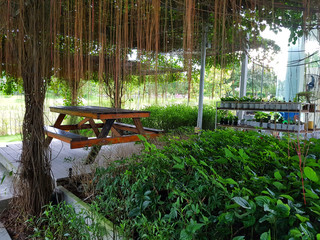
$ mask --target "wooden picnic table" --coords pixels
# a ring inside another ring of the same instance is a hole
[[[48,147],[54,137],[70,144],[71,149],[94,146],[93,147],[87,159],[87,163],[92,162],[100,151],[102,145],[139,141],[138,134],[153,138],[158,136],[164,130],[143,127],[140,119],[144,117],[149,117],[151,112],[145,111],[129,110],[125,109],[91,106],[59,106],[55,107],[50,107],[50,111],[53,112],[59,113],[59,116],[53,126],[44,128],[47,135],[46,144]],[[96,137],[90,138],[74,133],[68,132],[71,130],[80,130],[83,129],[92,129]],[[84,118],[76,124],[66,125],[61,125],[67,115],[80,117]],[[132,118],[134,125],[121,123],[116,120],[122,119],[124,118]],[[135,134],[130,135],[123,135],[121,131],[127,131]],[[112,133],[113,137],[108,137],[110,130]]]

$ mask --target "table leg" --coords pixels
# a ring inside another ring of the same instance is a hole
[[[62,114],[63,113],[59,114],[59,115],[56,121],[53,126],[54,127],[59,128],[59,127],[63,121],[66,115],[67,114]],[[49,147],[50,144],[53,138],[48,136],[47,137],[45,140],[44,144],[45,148]]]
[[[102,145],[97,145],[92,147],[90,152],[85,162],[85,164],[89,164],[93,163],[96,158],[98,154],[101,149]],[[109,133],[112,126],[115,120],[116,119],[107,119],[98,137],[99,138],[103,138],[107,137],[108,133]]]
[[[145,129],[144,131],[140,118],[133,118],[134,123],[137,129],[139,134],[143,134],[145,133]]]

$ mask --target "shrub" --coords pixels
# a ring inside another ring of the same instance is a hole
[[[82,214],[84,212],[76,213],[74,209],[71,205],[66,204],[63,202],[56,205],[51,205],[46,206],[44,211],[42,215],[38,218],[33,217],[28,220],[28,225],[32,228],[34,233],[28,238],[35,239],[48,239],[71,240],[75,239],[84,240],[88,240],[99,237],[99,233],[96,228],[95,224],[89,225],[87,223],[92,221],[91,217],[87,214]]]
[[[183,139],[172,138],[161,151],[153,145],[145,141],[146,152],[140,156],[117,162],[105,169],[101,168],[97,170],[96,180],[99,193],[94,203],[100,211],[118,225],[118,230],[128,238],[139,239],[278,239],[312,239],[319,238],[320,224],[319,176],[320,172],[317,157],[319,153],[318,140],[299,142],[287,139],[281,140],[254,132],[228,131],[205,131],[200,136],[192,135]],[[304,166],[303,173],[303,178],[301,178],[300,166]],[[301,157],[296,154],[300,146]],[[305,192],[305,203],[303,193]]]
[[[198,107],[193,107],[185,105],[173,105],[162,107],[164,106],[159,106],[155,105],[154,106],[147,107],[143,110],[152,112],[151,113],[149,118],[143,118],[141,119],[143,126],[148,127],[162,129],[166,131],[174,130],[180,127],[195,127],[197,124],[198,111]],[[215,114],[216,110],[212,106],[204,105],[203,112],[203,129],[209,129],[213,130],[215,122]]]

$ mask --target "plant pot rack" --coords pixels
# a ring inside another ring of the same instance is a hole
[[[218,127],[229,127],[237,129],[250,130],[261,130],[275,132],[294,133],[299,135],[303,134],[320,132],[320,128],[317,128],[316,124],[316,120],[318,120],[318,116],[317,116],[320,111],[317,104],[305,103],[291,103],[255,102],[232,102],[216,102],[215,129]],[[302,120],[302,112],[304,115],[304,121],[306,124],[295,127],[296,128],[290,128],[288,124],[268,124],[268,127],[264,127],[260,126],[256,127],[247,125],[246,124],[230,125],[222,124],[218,123],[217,114],[218,109],[219,110],[236,111],[239,117],[239,121],[241,124],[243,117],[243,112],[247,111],[256,112],[279,112],[292,113],[299,113],[299,122],[303,121]],[[312,119],[313,123],[313,127],[310,129],[308,126],[308,119]]]

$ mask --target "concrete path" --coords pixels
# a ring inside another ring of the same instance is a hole
[[[55,180],[68,177],[70,169],[72,169],[72,175],[76,175],[90,172],[98,166],[105,166],[108,162],[130,156],[135,153],[139,153],[141,150],[141,144],[127,143],[103,146],[96,160],[93,164],[87,165],[83,164],[84,161],[89,153],[90,149],[70,149],[70,145],[58,140],[53,140],[50,145],[52,158],[51,165],[52,175]],[[22,142],[17,142],[13,143],[10,143],[0,146],[0,208],[1,209],[1,200],[12,198],[12,177],[18,170],[22,148]]]

